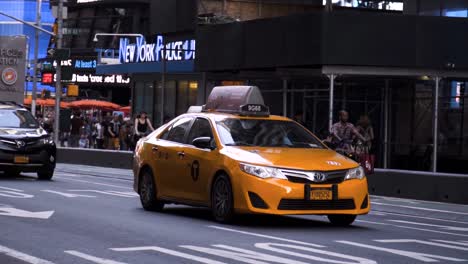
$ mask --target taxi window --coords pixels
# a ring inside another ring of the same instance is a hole
[[[192,142],[195,138],[202,137],[208,137],[213,138],[212,129],[210,125],[209,121],[203,118],[197,118],[192,127],[188,137],[188,144],[192,144]]]
[[[324,148],[323,144],[302,127],[293,122],[276,120],[246,119],[239,119],[229,118],[217,122],[218,133],[223,144],[229,146],[245,146],[268,147],[310,148]]]
[[[173,124],[171,128],[164,133],[161,138],[170,141],[181,143],[183,143],[186,132],[193,118],[181,118],[181,119],[177,121]]]

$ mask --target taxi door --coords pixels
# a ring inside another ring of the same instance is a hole
[[[185,174],[181,183],[183,184],[183,188],[187,190],[188,199],[195,202],[205,204],[209,202],[209,185],[212,177],[218,169],[217,159],[218,155],[217,150],[208,148],[197,148],[192,143],[194,139],[202,137],[210,137],[214,143],[213,130],[209,120],[204,118],[198,117],[193,124],[187,138],[187,147],[184,149],[186,161]]]
[[[155,150],[153,147],[153,156],[156,163],[154,167],[160,195],[169,198],[182,199],[186,197],[186,192],[180,183],[185,173],[185,161],[186,159],[184,149],[186,145],[184,144],[187,134],[189,128],[194,119],[191,117],[185,117],[178,120],[165,132],[161,136]]]

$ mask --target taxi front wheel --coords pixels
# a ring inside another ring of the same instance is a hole
[[[336,226],[348,226],[352,224],[356,218],[356,215],[328,215],[328,218],[331,223],[332,224]]]
[[[142,173],[139,183],[139,190],[140,200],[143,208],[148,211],[162,211],[165,204],[157,199],[157,189],[151,172],[145,169]]]
[[[224,174],[217,176],[214,182],[211,193],[211,207],[212,213],[216,221],[223,223],[227,223],[233,220],[234,213],[233,198],[232,187],[229,179],[227,175]]]

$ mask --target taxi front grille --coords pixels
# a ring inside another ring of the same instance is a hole
[[[313,172],[302,171],[294,170],[281,170],[282,172],[287,178],[291,182],[305,184],[337,184],[343,182],[346,176],[347,170],[331,171],[321,171],[320,173],[325,174],[325,180],[320,182],[316,181],[313,176]]]
[[[356,208],[353,199],[329,200],[316,200],[294,199],[282,199],[278,206],[278,210],[351,210]]]

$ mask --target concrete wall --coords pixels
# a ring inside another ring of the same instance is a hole
[[[442,174],[432,175],[415,172],[401,171],[388,171],[378,170],[375,174],[368,176],[369,193],[376,195],[424,200],[455,203],[468,204],[468,194],[467,190],[468,184],[468,177],[454,174]]]
[[[79,164],[83,165],[96,166],[118,168],[127,169],[131,169],[132,165],[133,153],[128,151],[93,150],[89,149],[67,148],[57,148],[57,162],[60,163]]]

